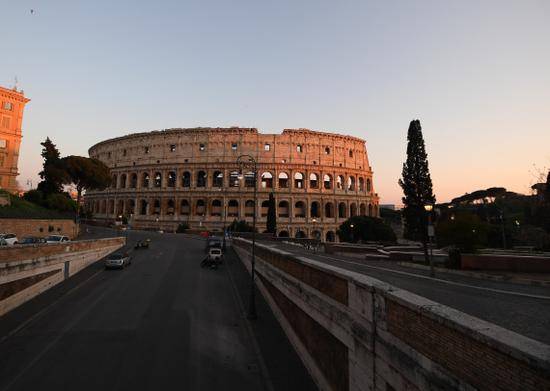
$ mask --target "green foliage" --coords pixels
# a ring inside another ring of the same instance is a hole
[[[45,202],[45,206],[49,209],[56,210],[62,212],[70,212],[74,213],[77,209],[77,205],[75,201],[73,201],[67,193],[57,193],[55,194],[51,194],[46,197]]]
[[[179,224],[176,231],[178,233],[183,233],[187,230],[189,229],[189,224],[185,223],[187,222],[183,222]]]
[[[435,203],[435,197],[433,193],[432,184],[428,166],[427,154],[425,148],[420,121],[414,119],[410,124],[408,131],[407,159],[403,165],[402,178],[398,181],[404,192],[403,202],[404,206],[403,215],[405,221],[404,232],[405,237],[412,240],[418,240],[426,242],[427,236],[427,218],[424,205]]]
[[[34,190],[30,190],[23,195],[24,199],[30,202],[38,205],[42,205],[44,202],[44,195],[40,190],[36,190],[32,189]]]
[[[0,207],[0,218],[11,218],[34,219],[60,219],[73,218],[73,214],[61,213],[55,210],[51,210],[22,198],[10,194],[4,191],[0,190],[0,193],[9,195],[11,204],[8,206],[4,206]]]
[[[475,201],[481,200],[486,203],[487,199],[498,197],[502,196],[507,193],[506,189],[502,187],[493,187],[483,190],[478,190],[471,193],[468,193],[462,196],[455,198],[450,202],[454,204],[461,203],[471,203]]]
[[[385,208],[381,208],[379,209],[380,213],[380,218],[381,218],[388,224],[395,224],[400,225],[402,222],[402,216],[401,211],[394,210]]]
[[[235,220],[228,226],[228,231],[235,232],[253,232],[253,227],[245,221],[244,220],[240,220],[240,221]]]
[[[367,241],[390,242],[396,242],[396,236],[390,226],[385,223],[382,219],[368,216],[355,216],[350,218],[340,225],[337,233],[341,241],[350,242]],[[353,223],[353,229],[351,226]]]
[[[63,188],[63,184],[66,180],[66,172],[62,166],[59,151],[49,138],[47,138],[42,144],[43,148],[41,155],[44,160],[43,169],[39,174],[42,181],[38,184],[38,188],[44,195],[46,197],[50,194],[61,193]]]
[[[275,234],[277,230],[276,225],[276,205],[274,195],[272,191],[269,196],[268,206],[267,217],[267,232],[270,233]]]
[[[454,246],[463,252],[475,252],[476,249],[487,245],[487,238],[490,225],[483,221],[476,215],[468,212],[455,214],[454,219],[439,222],[436,226],[436,232],[437,244],[442,247],[450,246]]]

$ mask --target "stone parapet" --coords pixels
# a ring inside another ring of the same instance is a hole
[[[550,346],[523,336],[361,274],[345,270],[257,243],[256,248],[256,282],[312,376],[321,390],[388,390],[443,389],[470,390],[478,389],[497,390],[535,390],[550,389]],[[250,269],[251,241],[237,237],[233,242],[234,247],[244,264]]]
[[[44,237],[51,235],[65,235],[72,239],[78,235],[78,226],[72,219],[23,219],[1,218],[0,221],[0,233],[15,233],[20,241],[25,236]]]

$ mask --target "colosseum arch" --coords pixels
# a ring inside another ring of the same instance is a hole
[[[221,216],[222,214],[222,201],[218,199],[214,199],[213,201],[212,199],[210,214],[212,216]]]
[[[265,188],[269,188],[269,189],[273,188],[273,175],[270,173],[272,172],[265,172],[261,174],[261,187],[265,189]]]
[[[281,172],[278,176],[278,187],[281,188],[288,188],[288,183],[289,177],[287,173],[285,172]]]
[[[331,175],[327,174],[325,174],[323,179],[323,183],[324,189],[328,190],[332,189],[332,179]]]
[[[304,218],[306,215],[306,207],[305,202],[301,201],[297,201],[294,206],[294,217],[300,217]]]
[[[283,200],[279,202],[278,209],[278,217],[284,218],[288,218],[290,213],[289,202],[285,200]]]
[[[312,189],[317,189],[318,187],[319,182],[319,178],[318,174],[314,173],[310,173],[309,180],[309,187]]]
[[[239,217],[239,204],[238,200],[233,199],[228,202],[228,208],[227,215],[230,217]]]
[[[182,175],[182,187],[187,188],[189,188],[191,185],[191,173],[188,171],[184,171]]]

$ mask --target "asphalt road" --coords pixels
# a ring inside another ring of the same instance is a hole
[[[248,278],[243,266],[230,251],[225,264],[218,270],[200,269],[199,264],[204,254],[204,241],[180,235],[139,232],[130,232],[130,244],[140,238],[152,238],[151,249],[133,251],[133,264],[123,270],[104,271],[100,261],[75,276],[0,318],[0,390],[163,390],[213,390],[228,389],[251,390],[315,390],[314,384],[261,296],[257,295],[259,319],[253,322],[246,320],[244,310],[249,291]],[[114,236],[115,232],[93,227],[87,238]]]
[[[403,267],[389,261],[364,261],[354,258],[330,254],[318,253],[293,245],[271,242],[264,242],[263,244],[275,247],[328,264],[367,275],[395,286],[406,290],[508,329],[533,339],[550,344],[550,287],[529,286],[497,281],[488,281],[450,274],[436,273],[435,278],[430,278],[427,271]]]

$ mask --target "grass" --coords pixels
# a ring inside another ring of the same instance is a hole
[[[0,206],[0,218],[38,219],[70,219],[74,218],[74,215],[70,213],[62,213],[55,210],[48,209],[20,198],[5,191],[0,190],[0,195],[7,195],[10,197],[11,205],[5,206]]]

